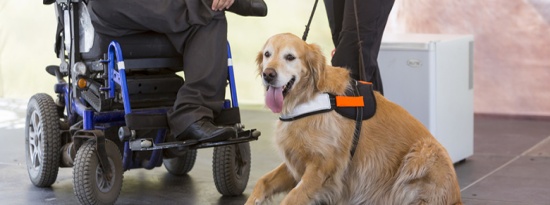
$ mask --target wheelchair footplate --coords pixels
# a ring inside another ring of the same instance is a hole
[[[142,151],[162,149],[175,148],[182,148],[197,149],[228,145],[242,143],[257,140],[261,134],[261,132],[255,129],[245,130],[238,132],[237,137],[228,139],[229,140],[214,142],[203,142],[201,143],[196,140],[175,141],[171,142],[155,143],[152,138],[142,138],[130,141],[129,145],[131,150],[138,151]]]

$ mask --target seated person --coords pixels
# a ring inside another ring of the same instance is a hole
[[[229,127],[219,127],[213,124],[213,119],[221,112],[225,96],[228,63],[227,48],[227,23],[224,11],[229,11],[244,16],[267,16],[267,7],[263,0],[115,0],[88,0],[88,7],[95,30],[99,33],[111,36],[120,36],[151,31],[165,34],[183,57],[185,83],[179,90],[174,104],[167,114],[170,131],[177,140],[187,140],[192,139],[202,142],[222,141],[237,135],[236,129]]]

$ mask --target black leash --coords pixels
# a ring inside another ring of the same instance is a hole
[[[359,21],[357,7],[357,0],[353,0],[354,6],[354,12],[355,16],[357,35],[359,54],[359,73],[358,71],[359,76],[359,80],[364,81],[368,81],[365,75],[364,71],[364,67],[363,50],[361,47],[361,40],[359,28]]]
[[[361,131],[362,123],[363,107],[356,107],[356,127],[354,132],[353,143],[350,152],[350,159],[352,159],[354,155],[359,139]],[[364,62],[362,53],[360,36],[359,31],[359,27],[356,0],[353,0],[356,23],[359,51],[359,61],[360,59],[359,68],[359,80],[363,80],[366,81],[366,77],[364,76],[363,67],[363,62]],[[311,22],[315,12],[319,0],[315,0],[315,2],[312,11],[302,38],[303,41],[306,41],[308,33],[310,28]],[[354,91],[356,96],[360,96],[358,88],[358,83],[359,82],[355,81],[354,87]]]
[[[315,0],[315,1],[310,17],[303,35],[302,38],[303,41],[306,41],[309,30],[309,28],[311,24],[312,19],[314,15],[318,2],[318,0]]]
[[[364,71],[364,67],[363,50],[361,47],[361,41],[359,29],[359,21],[357,7],[357,0],[353,0],[354,6],[354,11],[356,23],[357,35],[359,54],[359,73],[358,71],[360,81],[367,81]],[[356,110],[357,114],[356,119],[356,126],[354,134],[353,142],[352,147],[350,153],[350,160],[352,160],[355,153],[356,148],[358,144],[361,132],[362,123],[363,107],[357,107]],[[356,95],[359,95],[358,87],[358,83],[359,82],[355,81],[355,88]]]

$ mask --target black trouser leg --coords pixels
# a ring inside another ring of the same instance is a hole
[[[185,84],[179,89],[176,101],[172,110],[168,113],[168,117],[171,130],[176,136],[182,133],[189,125],[198,120],[205,117],[213,119],[221,112],[225,95],[228,71],[227,68],[227,23],[225,17],[221,18],[217,18],[213,20],[206,26],[199,26],[193,34],[188,38],[183,47]]]
[[[93,24],[96,32],[111,36],[120,36],[150,31],[167,34],[186,34],[190,27],[197,25],[207,25],[215,15],[223,15],[223,12],[212,11],[207,3],[208,0],[157,0],[153,1],[149,0],[89,0],[88,6]]]
[[[90,0],[88,6],[91,12],[91,17],[97,32],[112,36],[119,36],[149,31],[153,31],[166,34],[176,48],[183,56],[185,83],[179,90],[172,110],[167,113],[170,128],[172,133],[176,136],[180,134],[191,124],[204,117],[213,118],[220,113],[223,105],[227,75],[227,23],[224,12],[210,10],[211,0]]]
[[[325,7],[327,14],[328,19],[334,45],[337,46],[338,44],[339,33],[340,33],[342,29],[343,15],[344,4],[344,0],[336,0],[336,2],[333,1],[335,0],[324,0]]]
[[[332,59],[332,65],[349,68],[353,78],[372,82],[374,89],[383,93],[383,87],[377,60],[383,33],[390,11],[393,6],[394,0],[342,0],[340,1],[332,1],[334,18],[328,20],[334,22],[333,30],[333,39],[335,42],[336,51]],[[358,24],[356,21],[355,7],[356,5]],[[337,36],[334,35],[338,32]]]

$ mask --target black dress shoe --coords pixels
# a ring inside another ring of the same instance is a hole
[[[226,10],[242,16],[252,16],[263,17],[267,15],[267,6],[264,0],[235,0],[233,4]]]
[[[177,139],[185,141],[191,139],[197,140],[200,142],[212,142],[223,141],[228,139],[232,137],[236,137],[237,133],[235,129],[231,127],[218,127],[214,125],[210,119],[204,118],[197,121],[189,126],[182,134],[178,135]]]

